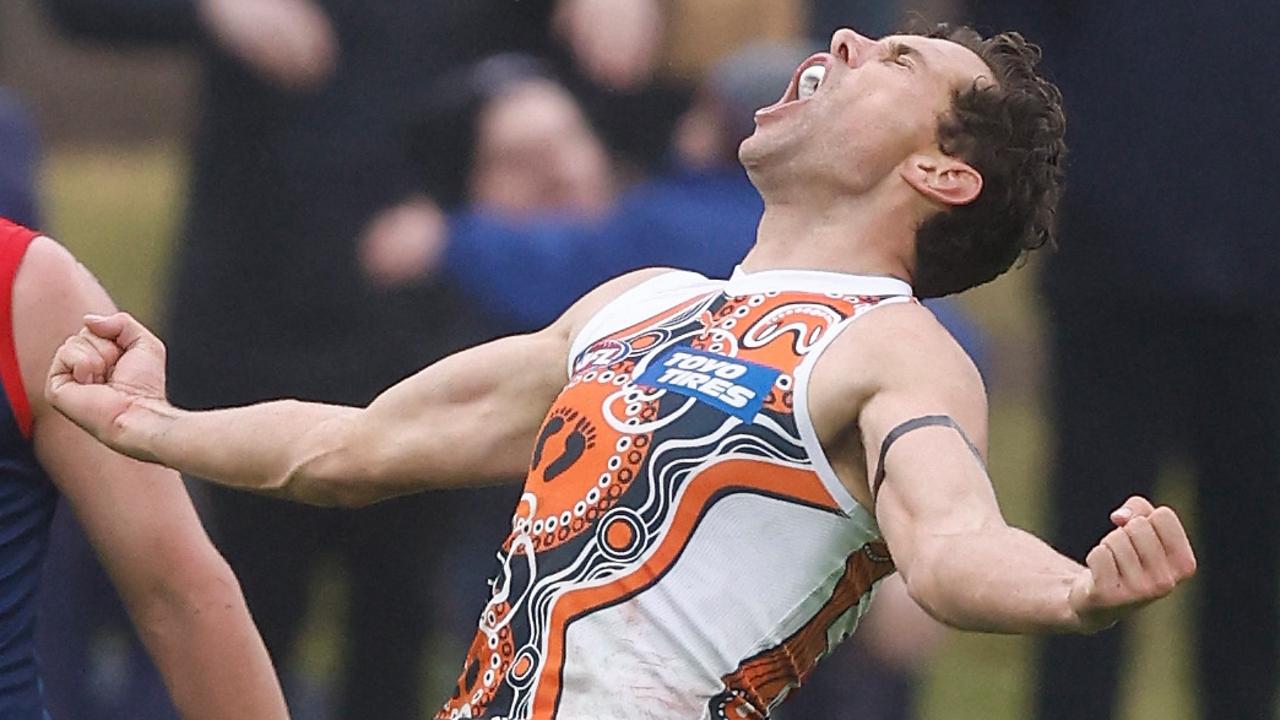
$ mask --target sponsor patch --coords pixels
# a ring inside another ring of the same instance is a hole
[[[639,385],[663,389],[703,401],[729,414],[750,422],[760,410],[771,388],[782,372],[778,369],[749,361],[700,350],[687,346],[674,346],[659,355],[634,382]]]

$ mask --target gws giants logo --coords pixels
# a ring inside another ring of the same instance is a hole
[[[656,358],[635,381],[636,384],[663,389],[703,401],[729,414],[750,422],[760,410],[770,389],[781,374],[780,370],[761,364],[695,349],[689,346],[677,346],[667,350]]]
[[[610,339],[596,343],[580,355],[574,365],[574,373],[579,372],[591,367],[606,367],[627,357],[631,351],[630,346],[624,342]]]

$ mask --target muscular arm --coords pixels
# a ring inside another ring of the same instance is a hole
[[[857,394],[856,431],[847,440],[858,443],[870,483],[855,489],[863,502],[873,504],[881,529],[912,597],[939,620],[964,629],[998,632],[1090,632],[1110,624],[1123,614],[1165,594],[1194,571],[1194,557],[1174,513],[1136,498],[1111,519],[1118,525],[1089,556],[1087,567],[1061,555],[1033,535],[1005,523],[985,469],[986,427],[985,393],[973,365],[923,308],[905,305],[877,310],[848,331],[831,349],[838,355],[823,361],[831,387],[842,388],[829,371],[834,366],[871,368],[859,387],[843,389]]]
[[[180,411],[161,399],[142,399],[117,420],[126,452],[232,487],[265,492],[317,505],[359,506],[395,496],[435,487],[486,484],[522,475],[533,438],[545,412],[564,383],[568,339],[560,327],[539,333],[500,339],[444,359],[387,390],[365,409],[288,400],[203,412]]]
[[[109,451],[45,404],[41,392],[47,368],[61,340],[79,327],[85,311],[110,312],[114,309],[104,292],[70,255],[49,239],[34,240],[17,274],[13,293],[14,336],[34,418],[32,436],[37,457],[76,514],[120,594],[184,719],[286,718],[287,713],[273,668],[245,605],[235,577],[208,540],[177,474],[157,466],[142,464]]]
[[[173,408],[163,397],[163,352],[158,340],[125,315],[91,322],[91,329],[66,344],[51,372],[49,391],[57,407],[103,441],[129,455],[159,463],[232,487],[276,494],[313,504],[357,506],[428,488],[493,482],[522,474],[543,416],[565,383],[569,344],[578,325],[609,299],[653,273],[644,270],[608,282],[578,302],[558,322],[535,334],[506,338],[448,357],[386,391],[365,409],[285,400],[222,410],[191,412]]]

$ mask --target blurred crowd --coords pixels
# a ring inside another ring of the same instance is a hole
[[[1259,29],[1279,18],[1274,3],[1239,0],[1232,11],[1173,0],[1158,13],[1125,3],[976,0],[725,0],[38,0],[53,28],[71,41],[123,52],[185,46],[202,62],[197,125],[189,140],[191,175],[167,303],[171,398],[189,408],[207,408],[284,397],[365,405],[380,389],[459,348],[548,324],[580,294],[609,277],[640,267],[663,264],[726,277],[752,242],[762,205],[736,159],[737,146],[753,129],[752,112],[779,97],[796,67],[842,24],[879,36],[912,19],[975,21],[980,28],[1017,28],[1045,47],[1047,70],[1065,92],[1072,150],[1059,250],[1043,272],[1054,454],[1048,473],[1052,542],[1077,559],[1107,530],[1108,514],[1128,493],[1147,492],[1169,456],[1188,459],[1196,472],[1202,578],[1197,584],[1195,648],[1202,717],[1212,720],[1270,717],[1274,714],[1280,591],[1280,313],[1270,292],[1280,280],[1280,254],[1267,172],[1280,150],[1261,120],[1280,112],[1275,44]],[[485,576],[519,491],[515,485],[478,491],[436,492],[351,512],[201,488],[202,515],[239,579],[298,719],[427,718],[445,694],[488,590]],[[124,620],[73,521],[60,515],[49,563],[41,642],[46,695],[54,718],[175,718],[158,677],[128,640],[105,675],[90,668],[102,637],[121,637]],[[897,584],[886,582],[871,616],[784,707],[785,718],[913,719],[916,680],[943,633]],[[1035,717],[1105,719],[1114,714],[1124,630],[1053,640],[1042,649]],[[17,97],[0,96],[0,214],[37,227],[35,129]],[[341,673],[320,683],[300,670],[299,643],[320,568],[337,561],[349,590],[340,635]],[[930,305],[996,386],[982,333],[956,304]]]

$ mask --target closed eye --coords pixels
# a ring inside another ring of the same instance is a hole
[[[911,46],[901,42],[894,42],[889,46],[888,59],[901,66],[910,69],[914,69],[914,63],[919,56],[919,52]]]

